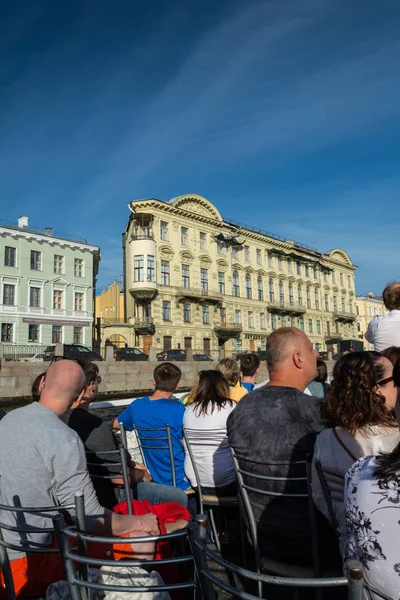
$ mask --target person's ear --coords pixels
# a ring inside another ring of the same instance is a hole
[[[156,386],[156,382],[154,378],[152,381],[152,386],[155,387]]]
[[[40,393],[42,393],[44,389],[45,385],[45,376],[44,374],[39,383],[39,388],[38,388]]]
[[[75,401],[74,404],[79,404],[83,397],[85,392],[86,388],[83,388],[82,390]]]
[[[177,389],[181,386],[181,381],[179,381],[176,386],[176,390]]]
[[[293,356],[293,361],[296,367],[296,368],[301,369],[303,368],[303,361],[301,356],[300,353],[296,352]]]

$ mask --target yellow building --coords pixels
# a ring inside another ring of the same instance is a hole
[[[314,249],[252,227],[224,220],[215,206],[202,196],[191,194],[166,202],[154,199],[132,201],[129,205],[131,213],[124,236],[125,291],[126,317],[135,333],[135,345],[143,349],[190,348],[194,351],[216,355],[221,348],[228,354],[239,351],[264,349],[269,332],[281,326],[296,326],[305,331],[317,350],[336,349],[335,345],[343,338],[355,338],[354,323],[356,317],[354,283],[355,267],[344,250],[335,249],[323,254]]]
[[[373,292],[369,292],[367,296],[357,296],[356,299],[357,321],[357,334],[359,339],[363,341],[366,350],[374,350],[374,345],[368,342],[364,337],[365,334],[368,328],[369,322],[376,316],[381,316],[387,314],[388,312],[383,303],[382,296],[374,296]]]
[[[126,344],[131,345],[135,342],[134,333],[126,322],[125,313],[125,301],[124,292],[121,286],[118,282],[112,282],[107,289],[103,289],[100,294],[96,296],[96,339],[99,346],[104,347],[106,343],[110,343],[118,347],[122,347]]]

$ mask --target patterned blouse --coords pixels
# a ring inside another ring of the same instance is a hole
[[[345,483],[346,537],[344,552],[344,563],[352,559],[360,560],[364,569],[364,575],[369,585],[377,591],[394,600],[400,600],[400,476],[388,481],[374,477],[374,470],[379,466],[376,457],[370,456],[359,460],[348,470]],[[374,593],[371,598],[379,598]]]

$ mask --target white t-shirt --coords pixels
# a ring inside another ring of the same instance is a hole
[[[389,314],[382,316],[378,316],[370,321],[365,337],[367,341],[374,344],[375,351],[381,352],[385,349],[391,346],[400,346],[400,310],[392,310]]]
[[[196,405],[191,405],[186,409],[183,423],[191,446],[201,482],[202,487],[223,487],[235,481],[235,475],[233,463],[228,443],[226,425],[227,418],[237,405],[233,402],[231,406],[228,402],[219,410],[215,407],[213,412],[199,415],[196,412]],[[185,461],[184,466],[186,475],[193,487],[197,487],[197,482],[188,452],[185,446]]]

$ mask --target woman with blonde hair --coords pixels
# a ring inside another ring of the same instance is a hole
[[[224,358],[219,361],[216,368],[225,378],[228,382],[230,391],[229,394],[230,399],[238,403],[242,397],[248,393],[248,391],[241,383],[241,372],[239,367],[236,361],[230,358]]]

